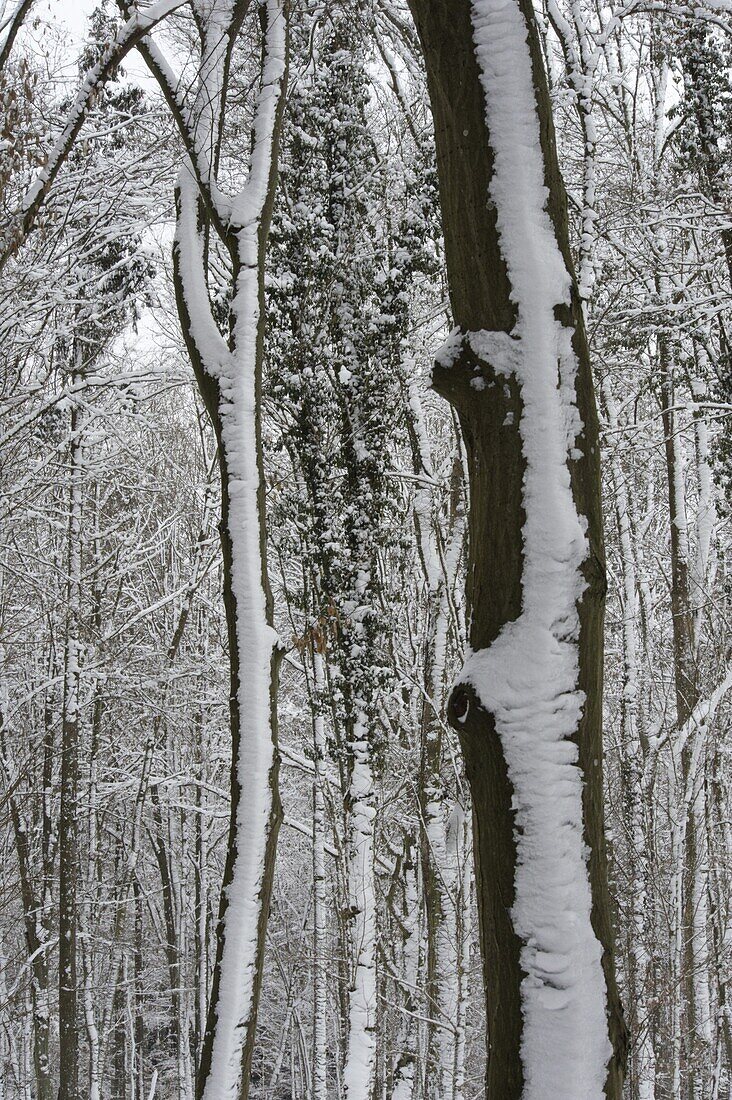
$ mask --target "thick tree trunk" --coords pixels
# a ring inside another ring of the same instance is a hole
[[[578,566],[584,583],[575,627],[567,626],[575,608],[566,605],[550,623],[551,642],[575,664],[576,719],[562,731],[555,745],[576,744],[578,765],[564,766],[564,776],[575,788],[572,817],[580,817],[589,856],[586,866],[577,850],[575,883],[587,896],[577,927],[593,960],[586,970],[568,962],[565,1006],[538,1026],[555,1044],[542,1062],[528,1052],[527,1011],[538,988],[549,998],[562,986],[562,975],[543,974],[530,940],[541,945],[542,934],[527,917],[528,889],[547,901],[562,894],[550,860],[535,862],[536,881],[527,887],[524,871],[527,847],[540,837],[537,802],[523,804],[522,761],[506,751],[514,732],[529,747],[536,730],[548,724],[558,701],[548,681],[526,689],[525,704],[542,712],[528,727],[500,701],[513,686],[504,666],[490,672],[499,703],[490,710],[476,688],[477,673],[466,674],[449,701],[448,716],[460,736],[473,798],[477,891],[487,1008],[487,1095],[493,1100],[550,1095],[555,1072],[591,1073],[595,1096],[599,1071],[608,1099],[620,1098],[626,1050],[625,1028],[615,982],[604,841],[601,713],[605,584],[596,408],[586,343],[569,253],[565,198],[557,163],[550,108],[532,10],[528,3],[460,0],[448,6],[429,0],[410,0],[424,52],[435,124],[440,191],[451,302],[459,333],[434,370],[434,386],[458,411],[468,456],[470,484],[468,587],[471,650],[485,659],[499,638],[491,667],[505,655],[508,623],[520,644],[506,666],[531,670],[533,645],[539,644],[541,612],[531,611],[538,581],[531,571],[542,546],[527,552],[537,501],[526,497],[532,476],[540,483],[540,460],[529,465],[537,439],[571,439],[557,475],[557,493],[586,530],[586,549]],[[531,186],[509,162],[522,159],[534,169],[537,156],[548,191],[547,211],[531,206]],[[559,287],[554,299],[543,299],[544,332],[526,290],[534,279],[541,294],[552,277]],[[535,400],[536,373],[554,380],[543,390],[547,407]],[[557,576],[574,552],[569,542],[554,558]],[[581,434],[566,427],[574,402],[582,424]],[[578,1024],[562,1031],[561,1017],[565,1009]],[[562,845],[562,821],[546,842]],[[577,1007],[583,1000],[592,1006],[594,1024]],[[527,259],[535,243],[536,271]],[[476,51],[476,30],[481,43],[480,63]],[[566,932],[559,940],[573,952]],[[529,194],[523,217],[519,204]]]

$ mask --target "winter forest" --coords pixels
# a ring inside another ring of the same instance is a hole
[[[81,34],[70,35],[61,0],[0,1],[0,1100],[732,1100],[732,345],[732,0],[101,0],[78,6]]]

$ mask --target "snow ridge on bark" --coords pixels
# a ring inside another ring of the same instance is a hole
[[[526,975],[522,983],[524,1100],[601,1100],[612,1050],[607,1031],[605,982],[601,964],[602,949],[591,925],[591,894],[583,829],[582,782],[575,736],[585,700],[578,686],[579,601],[584,587],[581,567],[587,553],[586,526],[573,501],[568,459],[582,426],[574,400],[577,365],[571,342],[573,332],[555,320],[555,307],[570,303],[571,281],[550,220],[526,21],[516,0],[472,0],[472,21],[494,163],[489,199],[496,207],[498,230],[518,315],[514,331],[468,333],[471,349],[499,375],[514,376],[520,385],[523,410],[519,427],[526,466],[523,493],[525,513],[522,611],[517,621],[506,624],[492,646],[469,655],[458,680],[472,685],[482,704],[494,717],[515,795],[517,859],[513,924],[522,942],[521,963]]]

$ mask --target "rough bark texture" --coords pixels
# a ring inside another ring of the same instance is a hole
[[[488,191],[492,170],[492,151],[474,46],[470,1],[409,0],[424,52],[434,121],[449,288],[454,321],[463,331],[511,330],[515,319],[509,283]],[[522,405],[516,383],[492,385],[496,378],[489,364],[479,363],[466,347],[452,368],[435,367],[433,385],[457,409],[468,455],[471,496],[469,525],[468,598],[471,612],[470,643],[475,650],[490,646],[506,622],[516,619],[521,611],[523,557],[522,450],[518,427]],[[515,844],[511,786],[503,753],[491,716],[462,688],[449,700],[448,715],[461,739],[473,799],[478,908],[487,1006],[487,1096],[492,1100],[516,1100],[522,1092],[519,940],[513,930],[510,913],[514,898]],[[587,700],[578,734],[580,764],[585,778],[584,810],[593,903],[592,924],[603,949],[610,1036],[615,1053],[608,1070],[606,1095],[613,1100],[621,1096],[626,1050],[625,1027],[615,981],[605,852],[602,771],[602,687],[605,578],[601,507],[597,414],[581,311],[575,290],[572,307],[557,319],[574,329],[574,347],[579,363],[576,400],[585,429],[578,443],[583,457],[570,466],[577,511],[587,517],[590,553],[583,569],[588,586],[580,607],[580,686]],[[520,4],[528,27],[551,216],[568,269],[572,271],[564,190],[558,168],[550,104],[531,5]],[[479,392],[469,384],[477,365],[487,385]]]

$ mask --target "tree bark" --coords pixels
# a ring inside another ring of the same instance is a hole
[[[32,854],[30,849],[28,824],[22,812],[17,790],[18,778],[11,766],[6,733],[7,713],[7,698],[0,680],[0,758],[6,789],[6,797],[13,831],[20,883],[20,894],[22,906],[26,948],[31,967],[29,1030],[32,1017],[32,1045],[36,1095],[39,1100],[51,1100],[53,1092],[50,1049],[51,1032],[46,911],[34,888],[32,878]],[[44,737],[44,766],[50,754],[47,751],[49,729],[47,725]],[[4,659],[4,652],[0,646],[0,666]],[[31,1086],[31,1075],[27,1074],[29,1091]],[[46,849],[44,847],[44,872],[47,868],[45,861]],[[45,899],[45,885],[41,896]]]
[[[648,854],[652,840],[647,802],[651,799],[644,780],[648,751],[648,738],[642,711],[636,638],[637,608],[637,581],[632,533],[631,508],[626,479],[628,475],[622,466],[617,452],[612,452],[609,462],[616,504],[616,518],[623,591],[622,613],[623,635],[623,682],[620,707],[620,774],[623,820],[627,839],[625,883],[634,883],[627,899],[628,944],[626,982],[630,1029],[634,1036],[627,1084],[632,1100],[653,1100],[656,1089],[656,1057],[650,1016],[649,999],[653,975],[652,957],[648,945],[654,943],[653,908],[649,903],[652,883]],[[607,424],[614,440],[618,439],[619,420],[610,381],[606,376],[602,388]]]
[[[671,602],[677,730],[681,745],[673,753],[674,776],[678,788],[674,847],[677,864],[675,879],[675,945],[677,1016],[681,1048],[682,1092],[691,1100],[696,1100],[704,1094],[704,1082],[712,1054],[709,1030],[709,995],[705,969],[708,964],[706,861],[704,856],[707,791],[703,773],[703,743],[705,725],[692,719],[701,697],[695,605],[701,601],[701,576],[695,576],[690,553],[689,526],[685,497],[683,429],[676,407],[675,363],[666,337],[659,339],[659,364],[661,376],[661,408],[664,437],[669,508],[671,576]]]
[[[80,702],[79,698],[80,658],[79,628],[80,624],[82,470],[81,426],[78,408],[74,407],[71,416],[68,542],[68,606],[66,637],[66,659],[62,724],[59,834],[59,1027],[60,1047],[58,1100],[76,1100],[79,1096],[79,1041],[77,951],[78,909],[77,893],[79,873],[78,850],[78,807]],[[81,351],[77,344],[74,350],[75,361],[80,363]]]
[[[327,1100],[327,1034],[328,978],[326,956],[327,934],[327,883],[325,865],[326,822],[324,788],[327,747],[325,725],[325,657],[318,640],[314,640],[312,657],[313,665],[313,695],[311,704],[313,715],[313,753],[314,765],[313,788],[313,946],[314,962],[313,985],[313,1100]]]
[[[208,225],[202,212],[217,207],[209,184],[216,165],[200,153],[198,127],[209,128],[215,150],[223,123],[223,104],[216,110],[206,78],[213,75],[225,87],[220,66],[221,23],[212,18],[203,28],[200,92],[187,129],[196,158],[180,172],[177,191],[177,230],[174,248],[174,282],[180,323],[198,385],[217,437],[221,483],[221,536],[230,672],[230,720],[232,744],[230,829],[219,910],[216,958],[197,1078],[197,1097],[212,1100],[237,1095],[242,1100],[248,1097],[277,839],[282,812],[278,788],[277,720],[276,699],[281,649],[275,632],[266,558],[265,491],[261,433],[261,385],[264,330],[264,261],[277,177],[277,158],[287,72],[287,4],[270,0],[260,8],[262,27],[262,80],[255,115],[248,179],[231,204],[225,227],[217,213],[214,226],[232,260],[229,340],[222,337],[210,306],[206,265]],[[230,44],[235,40],[247,5],[239,3],[226,16]]]
[[[569,249],[565,195],[557,161],[550,106],[532,8],[523,0],[519,5],[527,40],[548,202],[547,208],[559,250],[571,279],[571,303],[555,308],[555,319],[570,332],[577,368],[574,397],[583,425],[580,457],[568,459],[572,495],[578,514],[586,519],[589,549],[581,568],[586,587],[579,605],[578,688],[585,694],[584,708],[573,735],[583,780],[583,828],[587,846],[592,930],[602,949],[607,1025],[612,1052],[607,1068],[605,1095],[612,1100],[621,1096],[626,1050],[625,1026],[615,980],[605,851],[602,770],[602,689],[605,576],[602,528],[597,414],[585,335]],[[471,333],[511,334],[518,312],[494,204],[489,192],[495,169],[495,144],[486,119],[486,95],[475,47],[476,6],[462,0],[448,6],[429,0],[410,0],[424,53],[434,120],[448,279],[454,320],[463,337]],[[469,642],[473,651],[487,651],[506,625],[520,619],[524,590],[524,477],[526,470],[520,427],[524,411],[518,379],[480,360],[464,337],[451,365],[435,364],[433,387],[456,407],[465,440],[471,492],[469,520],[468,597],[471,614]],[[521,940],[514,928],[512,912],[516,894],[517,846],[513,802],[515,792],[495,719],[468,684],[462,684],[452,693],[447,714],[461,740],[473,802],[477,892],[487,1009],[487,1094],[490,1100],[516,1100],[524,1090]]]

